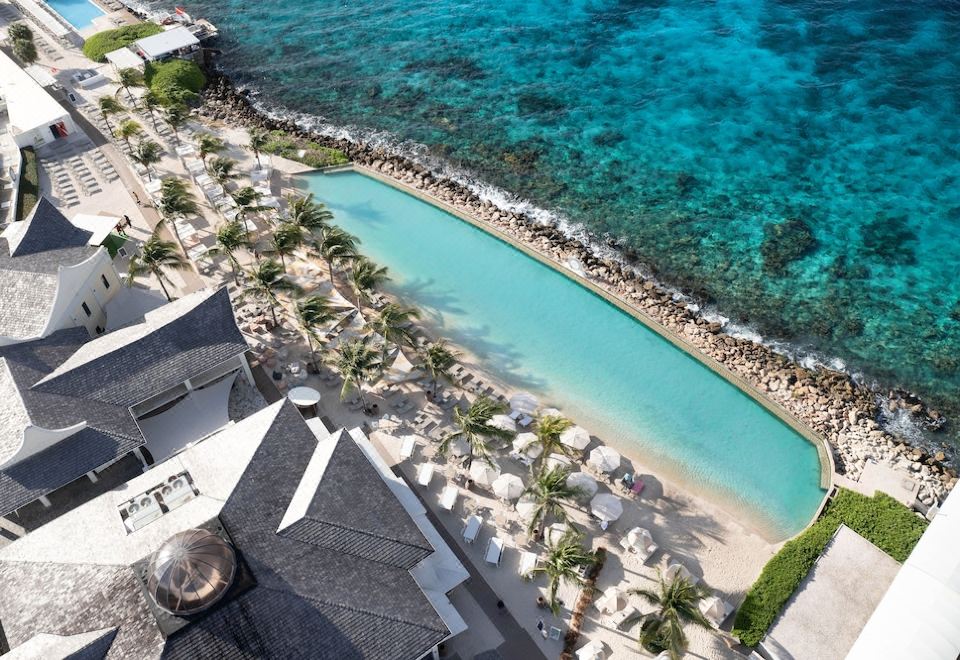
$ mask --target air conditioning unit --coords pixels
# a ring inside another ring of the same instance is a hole
[[[121,508],[121,515],[124,519],[124,524],[128,532],[133,532],[160,518],[163,514],[159,503],[156,498],[149,494],[142,494],[125,503]]]
[[[160,491],[164,503],[169,511],[176,508],[195,497],[196,495],[186,473],[183,473],[169,478],[166,484],[161,487]]]

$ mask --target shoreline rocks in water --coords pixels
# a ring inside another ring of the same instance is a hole
[[[392,178],[448,204],[561,263],[575,259],[592,282],[639,309],[656,322],[742,378],[826,439],[832,449],[837,472],[857,480],[867,460],[896,463],[920,483],[919,499],[926,507],[942,500],[958,481],[951,450],[930,452],[884,430],[877,421],[883,413],[904,409],[933,429],[944,423],[941,415],[907,393],[891,393],[888,397],[856,383],[846,374],[822,368],[814,370],[803,367],[763,345],[725,334],[721,324],[705,318],[660,284],[615,259],[598,257],[588,245],[528,216],[500,208],[456,182],[441,178],[421,165],[382,148],[308,132],[290,120],[273,119],[255,109],[244,94],[236,91],[228,79],[216,71],[210,71],[199,114],[204,118],[271,130],[280,129],[342,151],[352,161]],[[878,402],[885,399],[883,412]]]

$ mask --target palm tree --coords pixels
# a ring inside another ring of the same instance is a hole
[[[639,641],[640,645],[649,652],[656,654],[666,651],[672,660],[680,660],[686,650],[688,642],[683,626],[689,622],[711,630],[713,626],[699,610],[699,601],[708,595],[706,588],[694,584],[682,576],[678,576],[667,582],[658,571],[658,585],[656,590],[638,588],[630,590],[630,593],[639,595],[651,604],[657,607],[656,611],[647,615],[634,617],[627,621],[642,619]]]
[[[245,227],[247,227],[247,221],[246,216],[249,211],[259,210],[265,208],[254,204],[259,201],[261,194],[255,190],[252,186],[243,186],[230,194],[238,206],[238,218],[243,222]]]
[[[595,561],[595,556],[582,546],[580,533],[570,528],[557,542],[550,545],[545,560],[532,570],[533,575],[542,573],[548,575],[548,603],[554,615],[558,615],[560,611],[560,604],[557,598],[557,592],[561,582],[573,583],[578,585],[584,582],[579,569],[592,565]]]
[[[268,254],[279,255],[284,272],[286,272],[285,257],[293,254],[296,249],[303,243],[303,232],[302,228],[294,224],[285,222],[280,224],[271,236],[269,247],[264,252]]]
[[[179,146],[180,142],[178,130],[186,123],[188,115],[188,110],[183,104],[175,104],[167,107],[163,115],[163,121],[170,127],[174,134],[176,142]]]
[[[488,440],[505,440],[513,437],[510,432],[488,425],[493,416],[507,411],[508,407],[504,404],[484,396],[475,400],[465,412],[458,407],[454,409],[454,422],[456,429],[444,437],[439,446],[440,453],[445,454],[453,440],[460,438],[466,441],[469,447],[469,452],[464,462],[464,467],[469,468],[475,457],[489,459],[491,451]]]
[[[373,321],[369,323],[370,329],[385,339],[382,349],[382,360],[386,359],[388,348],[392,345],[400,348],[402,343],[415,348],[415,340],[412,329],[412,325],[415,320],[420,318],[420,313],[416,308],[406,307],[396,303],[389,303],[382,308]]]
[[[315,342],[321,341],[317,334],[317,330],[337,318],[337,314],[333,311],[327,298],[319,295],[313,295],[297,303],[296,308],[297,319],[307,338],[313,364],[315,369],[320,370],[315,350]]]
[[[32,38],[28,39],[12,39],[12,48],[14,55],[26,65],[30,65],[37,61],[38,55],[35,43]]]
[[[141,140],[134,149],[131,154],[131,158],[146,169],[148,175],[148,179],[152,181],[152,173],[151,166],[161,161],[162,148],[159,144],[151,140]]]
[[[343,343],[336,350],[335,367],[344,379],[344,383],[340,395],[342,401],[354,390],[358,392],[363,409],[368,410],[363,393],[363,383],[372,380],[380,370],[379,352],[373,347],[369,345],[369,336],[363,336]]]
[[[174,242],[162,240],[159,235],[160,226],[158,226],[147,241],[142,245],[139,253],[132,256],[129,263],[129,282],[131,286],[135,277],[152,274],[158,279],[162,290],[168,301],[173,300],[164,282],[172,283],[165,271],[171,270],[180,271],[188,270],[191,266],[179,252]]]
[[[545,527],[548,516],[552,516],[558,520],[567,521],[567,515],[563,506],[564,502],[571,501],[585,493],[581,488],[568,486],[566,481],[571,469],[561,466],[556,466],[547,471],[541,472],[525,491],[537,505],[528,524],[528,532],[532,533],[535,529],[541,529]]]
[[[272,259],[268,259],[246,271],[248,286],[243,295],[251,295],[269,305],[273,319],[274,325],[279,325],[276,313],[276,308],[280,303],[278,295],[281,292],[295,293],[300,289],[293,283],[287,280],[280,263]]]
[[[159,97],[151,90],[147,90],[141,98],[141,100],[143,107],[148,113],[150,117],[152,125],[155,131],[159,132],[156,119],[156,114],[163,106],[163,105]]]
[[[29,26],[21,21],[10,25],[7,30],[8,37],[11,41],[18,40],[33,40],[33,33]]]
[[[236,221],[232,221],[223,224],[218,228],[216,236],[216,246],[207,251],[208,255],[225,255],[230,263],[235,284],[239,285],[239,264],[234,254],[239,250],[247,248],[251,245],[249,233],[241,223]]]
[[[126,91],[129,100],[134,107],[136,107],[136,101],[131,91],[130,87],[142,87],[144,84],[144,76],[140,71],[134,68],[124,68],[117,71],[119,87],[116,93],[117,95],[122,90]]]
[[[221,152],[226,148],[223,140],[208,133],[204,133],[197,136],[197,148],[201,159],[206,166],[206,159],[208,155]]]
[[[433,384],[432,395],[436,397],[436,392],[438,384],[439,378],[442,377],[449,379],[448,371],[460,356],[459,353],[450,349],[445,341],[441,339],[431,344],[419,353],[422,365],[431,376]]]
[[[320,231],[318,238],[313,244],[318,254],[327,265],[330,279],[333,280],[333,265],[339,266],[358,257],[357,247],[359,243],[359,239],[340,228],[335,226],[327,226]]]
[[[100,112],[107,126],[108,130],[112,133],[114,132],[109,120],[109,115],[123,112],[125,109],[114,97],[104,96],[99,99],[98,104]]]
[[[129,152],[131,151],[130,138],[135,137],[141,134],[143,129],[139,123],[132,119],[127,119],[120,123],[117,133],[117,136],[123,139]]]
[[[560,442],[560,435],[569,428],[573,426],[573,422],[561,416],[547,415],[539,420],[536,428],[537,442],[543,450],[537,460],[539,464],[539,472],[544,469],[546,458],[555,453],[573,456],[572,448]]]
[[[333,219],[333,215],[323,204],[314,201],[313,194],[309,193],[305,196],[289,195],[287,199],[289,206],[289,222],[301,226],[307,231],[313,233],[319,233]]]
[[[362,311],[362,302],[370,302],[370,292],[390,279],[387,273],[387,268],[378,266],[372,261],[364,257],[358,257],[352,261],[351,283],[356,294],[357,307]]]
[[[223,186],[230,180],[237,178],[238,174],[234,171],[237,165],[237,161],[227,157],[216,157],[211,159],[210,164],[208,169],[210,176]]]
[[[166,177],[162,182],[160,199],[157,207],[164,220],[170,221],[178,217],[182,218],[189,214],[197,213],[199,208],[185,181],[174,177]],[[177,226],[173,224],[174,234]]]
[[[270,138],[266,132],[259,129],[251,129],[249,132],[249,148],[254,152],[258,169],[262,169],[260,159],[259,157],[262,150],[268,143]]]

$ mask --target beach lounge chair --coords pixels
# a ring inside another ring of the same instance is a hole
[[[417,480],[420,485],[424,487],[428,487],[432,479],[434,471],[434,465],[431,463],[424,463],[419,467]]]
[[[412,455],[416,446],[416,442],[414,436],[408,436],[404,438],[400,449],[399,456],[402,461],[409,459]]]
[[[522,577],[530,577],[539,562],[539,557],[536,553],[528,551],[523,551],[520,557],[520,561],[518,569],[518,574]]]
[[[502,556],[504,544],[500,538],[496,537],[492,537],[488,542],[485,557],[485,562],[499,567]]]
[[[473,543],[476,539],[479,533],[482,523],[482,519],[476,515],[472,515],[467,520],[464,527],[462,535],[465,542],[469,544]]]
[[[528,427],[532,424],[534,420],[531,416],[527,415],[523,415],[517,422],[519,426],[524,427]]]
[[[560,640],[562,632],[560,628],[556,627],[551,627],[549,631],[549,638],[552,640]]]
[[[446,486],[442,492],[440,498],[440,506],[443,510],[452,511],[456,503],[459,493],[457,486],[451,484]]]
[[[643,490],[645,485],[642,480],[635,480],[630,488],[631,494],[637,497],[639,497]]]
[[[636,607],[628,605],[628,606],[611,614],[607,619],[609,626],[615,629],[619,629],[627,620],[638,613]]]

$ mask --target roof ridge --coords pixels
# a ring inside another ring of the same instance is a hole
[[[443,629],[436,628],[394,616],[368,610],[363,608],[336,603],[322,599],[302,594],[296,591],[279,589],[266,585],[258,584],[256,588],[262,588],[277,593],[293,593],[298,597],[316,603],[325,605],[339,609],[361,614],[372,616],[385,620],[412,626],[429,631],[443,633],[449,633],[449,630],[444,627]]]
[[[426,550],[435,551],[435,549],[428,541],[423,545],[419,545],[393,537],[368,531],[363,529],[321,519],[307,512],[300,520],[306,519],[315,522],[332,526],[338,528],[397,543],[409,547]]]

